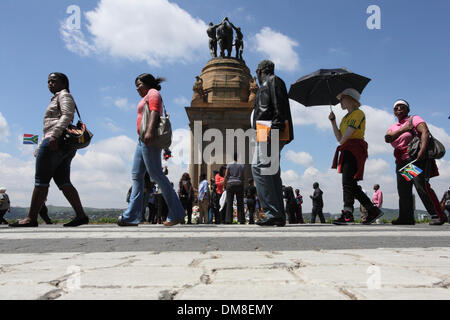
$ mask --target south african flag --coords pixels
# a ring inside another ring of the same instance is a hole
[[[420,174],[422,173],[422,170],[418,167],[412,164],[417,160],[414,160],[414,161],[408,164],[399,170],[400,175],[407,181],[411,181],[412,180]]]
[[[23,140],[23,144],[38,144],[38,135],[28,134],[24,134]]]

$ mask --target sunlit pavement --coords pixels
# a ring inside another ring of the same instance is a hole
[[[91,225],[65,229],[61,225],[41,226],[37,228],[16,229],[0,226],[0,299],[184,299],[188,300],[219,299],[233,300],[260,299],[282,300],[297,299],[450,299],[450,225],[437,226],[421,225],[411,226],[369,225],[338,226],[317,224],[313,225],[288,225],[284,227],[261,227],[254,225],[181,225],[169,228],[158,225],[141,225],[137,227],[119,227],[115,225]]]

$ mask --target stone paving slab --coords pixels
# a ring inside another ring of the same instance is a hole
[[[145,226],[126,231],[113,225],[89,226],[68,230],[58,226],[23,230],[0,229],[0,299],[89,300],[93,299],[154,300],[287,300],[291,299],[312,300],[324,299],[343,300],[450,299],[450,228],[444,226],[437,229],[421,226],[410,228],[383,226],[376,231],[383,234],[376,237],[359,236],[368,226],[335,227],[331,226],[276,228],[259,228],[255,226],[240,226],[238,233],[230,226],[211,227],[187,226],[165,229],[172,236],[160,238],[162,232],[159,226]],[[25,252],[16,249],[20,234],[29,238]],[[104,235],[115,237],[117,242],[107,240]],[[329,244],[330,240],[339,242],[339,246]],[[48,238],[49,234],[63,237]],[[326,233],[332,237],[324,237],[321,233]],[[309,237],[302,237],[305,231]],[[245,237],[235,238],[243,233]],[[342,239],[337,234],[345,234]]]

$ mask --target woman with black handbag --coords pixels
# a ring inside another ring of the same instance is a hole
[[[24,219],[8,226],[13,227],[38,227],[38,221],[37,220],[39,211],[46,201],[48,192],[49,184],[52,178],[76,212],[76,217],[70,222],[63,225],[66,227],[76,227],[84,224],[88,224],[89,220],[84,211],[77,191],[70,181],[70,170],[71,162],[75,155],[77,150],[76,148],[63,143],[62,136],[64,131],[73,121],[75,110],[75,102],[69,90],[69,81],[66,75],[59,73],[51,73],[48,78],[48,87],[53,96],[49,105],[46,110],[44,118],[44,138],[35,153],[36,161],[35,186],[32,197],[28,216]]]
[[[396,162],[397,187],[399,198],[399,218],[391,222],[396,225],[411,225],[415,224],[413,205],[412,186],[414,185],[421,200],[424,206],[431,217],[430,225],[441,225],[448,220],[439,205],[438,199],[434,191],[429,184],[429,179],[439,175],[438,169],[435,160],[428,157],[428,146],[430,133],[426,123],[420,116],[409,116],[410,108],[409,103],[405,100],[399,100],[394,103],[394,114],[397,118],[398,122],[390,126],[385,136],[385,142],[393,145]],[[400,174],[399,170],[415,160],[414,165],[423,171],[409,182]],[[408,145],[413,139],[415,135],[420,136],[421,141],[421,145],[416,157],[411,156],[408,152]]]
[[[135,83],[137,91],[142,98],[137,107],[137,132],[139,136],[133,162],[132,173],[132,177],[133,183],[129,206],[119,219],[118,226],[136,226],[140,223],[143,205],[144,181],[145,172],[148,172],[152,180],[156,182],[160,189],[168,207],[168,216],[164,224],[166,226],[172,226],[184,221],[185,213],[176,193],[170,183],[167,177],[163,173],[161,160],[162,148],[152,144],[156,141],[157,129],[161,116],[163,113],[163,104],[161,96],[159,92],[161,89],[160,83],[165,80],[162,78],[155,78],[150,74],[141,74],[136,78]],[[143,117],[149,110],[149,118]],[[145,131],[140,133],[140,129]]]

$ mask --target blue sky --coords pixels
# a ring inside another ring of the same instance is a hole
[[[95,134],[93,144],[74,158],[72,177],[86,207],[123,207],[126,191],[131,182],[130,165],[137,137],[135,108],[139,99],[134,86],[134,77],[144,72],[166,77],[162,92],[165,103],[171,114],[179,152],[185,152],[188,141],[188,122],[184,107],[190,104],[195,77],[210,58],[205,27],[211,21],[218,23],[226,16],[243,31],[245,43],[244,58],[253,75],[259,61],[268,58],[277,62],[276,72],[289,85],[302,76],[321,68],[345,67],[372,79],[361,97],[367,117],[367,133],[370,156],[362,186],[371,196],[373,183],[379,183],[385,194],[385,207],[397,208],[392,149],[382,141],[388,126],[393,123],[392,104],[399,97],[407,99],[412,107],[411,113],[421,115],[428,123],[433,134],[449,148],[450,46],[448,39],[450,28],[450,2],[442,0],[431,1],[307,1],[268,1],[166,0],[40,1],[1,0],[0,5],[0,185],[7,187],[12,200],[17,205],[28,206],[33,185],[34,166],[33,147],[20,145],[23,133],[42,134],[43,114],[51,96],[46,85],[47,75],[55,70],[69,75],[72,91],[84,120]],[[329,107],[307,108],[291,101],[291,108],[295,123],[295,141],[283,150],[281,166],[285,183],[301,189],[305,197],[311,193],[312,182],[319,181],[325,192],[325,211],[339,212],[341,204],[340,176],[329,169],[336,144],[328,119]],[[448,188],[450,180],[450,155],[439,161],[441,176],[431,182],[439,197]],[[66,11],[71,4],[81,8],[81,29],[72,31],[63,28],[70,15]],[[366,23],[370,15],[366,11],[370,5],[378,5],[381,11],[381,30],[368,30]],[[168,162],[171,180],[176,182],[187,167],[179,158]],[[65,201],[53,184],[48,203],[66,205]],[[335,106],[338,118],[343,117],[339,107]],[[311,208],[310,201],[306,198],[305,209]],[[417,207],[423,208],[418,200]]]

